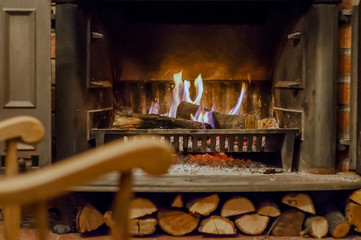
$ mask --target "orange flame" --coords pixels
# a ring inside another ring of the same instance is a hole
[[[246,83],[244,82],[242,82],[242,87],[240,97],[238,98],[236,106],[234,108],[230,110],[229,115],[239,115],[241,108],[243,100],[245,96],[246,90]]]
[[[193,101],[191,100],[190,95],[190,82],[188,81],[184,81],[184,90],[183,101],[199,105],[202,98],[203,90],[203,84],[201,76],[201,74],[199,74],[194,83],[194,85],[196,89],[196,94],[197,96],[195,100]]]
[[[173,95],[172,104],[169,113],[169,117],[176,118],[176,114],[177,108],[181,101],[183,93],[183,88],[184,86],[182,78],[182,72],[180,72],[173,75],[173,80],[175,85],[173,91]]]

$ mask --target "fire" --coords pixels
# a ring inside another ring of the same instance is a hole
[[[214,124],[213,111],[213,107],[211,111],[205,111],[202,101],[194,116],[191,113],[191,120],[194,121],[201,122],[202,124],[203,129],[205,127],[204,124],[205,123],[207,123],[211,125],[213,129],[215,128]]]
[[[183,92],[184,84],[182,78],[182,72],[180,72],[173,75],[173,80],[175,85],[173,91],[173,97],[171,107],[169,113],[169,117],[176,118],[176,114],[177,108],[180,103],[183,96]]]
[[[159,111],[160,107],[158,102],[156,102],[152,101],[151,104],[151,106],[148,112],[148,114],[159,114]]]
[[[228,114],[231,115],[239,115],[241,108],[243,100],[245,96],[246,90],[246,83],[244,82],[242,82],[242,86],[241,93],[237,101],[237,102],[236,106],[232,109],[230,111]]]
[[[190,90],[189,92],[190,86],[190,82],[188,81],[184,81],[184,88],[183,101],[199,105],[202,97],[203,91],[203,82],[201,76],[201,74],[199,74],[194,83],[194,85],[196,89],[196,94],[197,96],[195,100],[193,101],[191,100],[190,95]]]

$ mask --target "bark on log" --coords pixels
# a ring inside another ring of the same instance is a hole
[[[277,236],[299,236],[300,232],[302,231],[302,227],[305,216],[305,213],[299,210],[295,209],[291,209],[281,214],[275,221],[272,227],[272,235]]]
[[[113,125],[114,128],[121,129],[151,129],[155,128],[174,129],[178,128],[191,129],[202,129],[202,123],[197,122],[189,120],[181,119],[175,119],[170,117],[158,115],[150,114],[152,115],[132,114],[128,114],[126,115],[115,115]],[[212,129],[212,127],[208,124],[204,124],[206,129]]]
[[[252,202],[248,199],[244,197],[235,197],[226,201],[221,210],[221,215],[222,217],[226,217],[238,215],[247,213],[255,211],[255,208]]]
[[[212,216],[203,220],[201,223],[199,228],[198,229],[199,232],[204,233],[218,235],[233,235],[237,233],[237,231],[235,227],[233,222],[227,218],[226,218],[219,216]]]
[[[144,198],[134,198],[131,202],[130,204],[129,217],[131,219],[139,218],[145,216],[145,215],[149,215],[157,211],[158,210],[156,206],[149,200]]]
[[[184,212],[180,210],[159,210],[158,213],[158,222],[160,227],[167,233],[174,236],[180,236],[184,235],[193,231],[197,228],[199,221],[199,217]]]
[[[308,194],[298,193],[287,193],[282,199],[282,203],[299,209],[306,212],[310,213],[315,214],[315,209],[311,198]]]
[[[346,207],[346,217],[350,225],[355,226],[354,230],[357,232],[361,232],[361,206],[355,203],[351,202],[349,202]]]
[[[281,212],[278,207],[274,202],[266,201],[264,201],[260,203],[257,208],[257,212],[259,215],[272,217],[276,217],[280,216]]]
[[[214,211],[217,207],[219,203],[219,198],[218,194],[214,194],[203,198],[197,198],[190,201],[186,204],[187,209],[192,213],[195,214],[199,214],[205,216],[207,216]]]
[[[172,202],[171,205],[172,208],[183,208],[184,204],[183,199],[181,194],[180,194],[176,196]]]
[[[90,204],[86,204],[83,208],[78,211],[76,218],[76,227],[78,232],[82,233],[89,232],[93,230],[95,230],[105,223],[104,220],[103,216],[95,207]]]
[[[329,233],[335,238],[342,238],[347,235],[350,229],[350,226],[345,216],[339,211],[335,210],[331,210],[324,216],[327,220],[329,225]]]
[[[319,216],[313,216],[307,218],[304,224],[305,229],[303,231],[302,230],[300,234],[303,238],[304,235],[309,235],[316,238],[321,238],[327,235],[328,231],[328,222],[326,219],[326,218]]]
[[[267,227],[269,221],[269,217],[266,216],[262,216],[258,214],[245,214],[235,219],[236,226],[244,233],[251,235],[258,235],[264,232]]]
[[[250,114],[230,115],[217,112],[213,112],[214,121],[216,129],[253,129],[257,128],[257,123],[255,115]],[[199,105],[194,104],[186,102],[183,102],[178,105],[177,112],[177,119],[190,119],[190,113],[194,116],[196,112],[199,107]],[[205,109],[208,111],[210,109]]]

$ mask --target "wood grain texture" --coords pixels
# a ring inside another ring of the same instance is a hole
[[[170,165],[172,149],[170,145],[152,140],[151,137],[145,137],[135,142],[122,143],[120,139],[100,147],[96,148],[41,169],[35,172],[27,173],[15,178],[0,181],[1,188],[0,191],[0,204],[13,203],[20,203],[40,201],[56,196],[68,190],[73,186],[81,185],[105,174],[116,171],[129,171],[133,168],[142,168],[144,171],[155,175],[165,173]]]
[[[19,138],[25,143],[37,143],[43,138],[44,134],[44,127],[42,123],[34,117],[24,116],[20,116],[5,120],[0,122],[0,141]]]

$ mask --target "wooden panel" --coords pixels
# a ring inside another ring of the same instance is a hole
[[[29,0],[25,1],[15,0],[0,0],[0,120],[20,115],[27,115],[36,117],[45,125],[45,134],[43,139],[36,147],[36,153],[28,146],[26,151],[32,155],[36,154],[39,158],[39,165],[44,166],[51,162],[51,100],[50,51],[50,23],[51,5],[49,0]],[[4,155],[4,145],[0,144],[0,154]],[[21,149],[26,148],[22,146],[17,147]]]
[[[36,77],[35,62],[36,57],[35,48],[35,16],[34,9],[3,9],[5,18],[3,32],[5,39],[3,49],[4,49],[5,67],[5,86],[3,89],[5,97],[4,107],[22,107],[35,107],[36,103],[36,86],[35,81]]]

